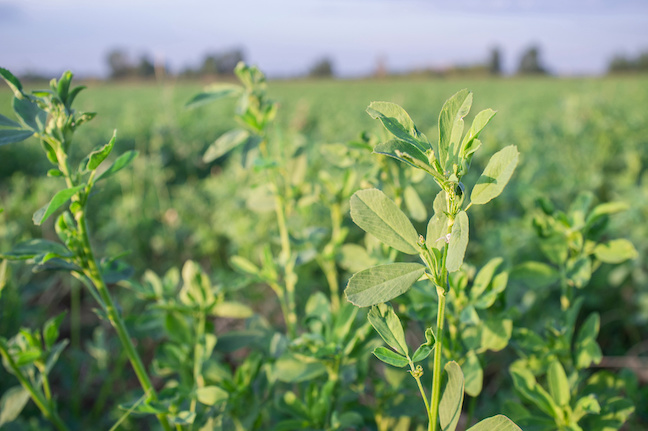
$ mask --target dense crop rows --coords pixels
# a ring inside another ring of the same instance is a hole
[[[370,152],[392,136],[364,111],[373,99],[401,104],[430,142],[438,141],[437,117],[445,100],[465,86],[475,93],[474,114],[491,106],[498,113],[479,138],[483,143],[462,183],[473,187],[494,152],[515,144],[521,156],[513,178],[497,200],[470,208],[470,239],[463,268],[449,277],[444,362],[454,360],[464,369],[466,398],[460,429],[501,411],[525,429],[599,430],[618,429],[631,411],[626,429],[641,430],[647,423],[648,282],[645,262],[648,207],[648,125],[643,107],[648,103],[648,80],[639,78],[584,80],[371,81],[271,82],[267,90],[250,81],[247,108],[236,107],[231,97],[189,110],[183,107],[202,86],[184,83],[92,85],[75,101],[78,111],[97,111],[98,117],[77,131],[69,157],[77,163],[118,131],[110,162],[129,149],[140,155],[89,195],[87,212],[91,243],[97,256],[115,257],[123,264],[104,270],[104,277],[160,395],[160,402],[146,401],[112,327],[92,312],[96,299],[66,272],[31,272],[31,266],[15,263],[1,267],[0,336],[9,339],[23,326],[35,330],[66,309],[59,339],[71,339],[49,378],[60,417],[72,428],[108,429],[124,415],[123,430],[155,424],[155,413],[186,429],[418,429],[428,420],[416,382],[401,369],[384,366],[370,353],[382,343],[370,326],[381,332],[375,316],[400,316],[409,346],[429,345],[429,359],[421,360],[424,391],[432,386],[432,337],[426,330],[437,317],[437,297],[422,281],[392,303],[394,311],[376,308],[368,323],[365,310],[350,306],[342,293],[351,275],[378,264],[415,261],[366,234],[351,221],[349,200],[357,190],[375,187],[383,191],[425,237],[429,217],[440,214],[434,203],[439,187],[431,177],[398,161]],[[62,179],[42,177],[50,167],[35,138],[21,143],[0,146],[0,255],[29,238],[58,239],[53,227],[58,212],[38,228],[30,216],[61,189]],[[45,424],[32,402],[7,429],[40,429]],[[10,118],[12,92],[1,89],[0,113]],[[0,368],[0,394],[19,383]],[[190,295],[193,287],[211,299],[209,313]],[[197,349],[215,350],[197,361]],[[221,137],[218,155],[209,145]],[[600,366],[611,371],[591,377]],[[269,110],[249,111],[257,103]],[[466,132],[475,116],[467,116]],[[458,375],[447,365],[451,380]]]

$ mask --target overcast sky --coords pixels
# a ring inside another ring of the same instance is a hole
[[[489,50],[496,45],[501,49],[505,70],[515,70],[522,51],[534,43],[541,48],[541,59],[551,71],[563,74],[596,74],[604,72],[611,57],[618,53],[633,55],[648,49],[648,1],[642,0],[257,0],[210,1],[189,0],[0,0],[0,65],[18,73],[29,71],[59,72],[69,68],[78,75],[107,75],[106,53],[112,48],[123,48],[135,58],[144,53],[165,61],[174,70],[197,65],[206,53],[242,47],[248,61],[257,64],[271,76],[303,74],[317,59],[327,56],[333,59],[336,72],[343,76],[356,76],[369,73],[375,68],[378,58],[383,58],[389,70],[446,66],[459,63],[466,64],[485,60]]]

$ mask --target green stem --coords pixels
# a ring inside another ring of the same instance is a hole
[[[202,344],[202,338],[204,337],[205,329],[205,313],[200,312],[198,316],[198,321],[196,337],[194,348],[194,364],[193,368],[194,386],[196,389],[204,386],[204,379],[202,376],[202,368],[204,353],[204,348]],[[190,411],[195,413],[196,407],[196,397],[193,397],[190,404]]]
[[[83,245],[83,254],[85,258],[84,272],[94,285],[100,297],[104,304],[108,319],[116,331],[119,339],[129,359],[142,388],[148,396],[148,400],[157,400],[157,393],[154,388],[140,357],[134,346],[125,324],[115,305],[104,281],[90,245],[85,212],[82,210],[76,214],[79,231],[82,237]],[[157,417],[165,431],[171,430],[168,420],[165,414],[159,414]]]
[[[287,226],[285,213],[284,202],[283,198],[275,190],[275,209],[281,242],[281,259],[284,264],[284,278],[286,297],[286,308],[284,315],[287,328],[290,338],[295,338],[296,334],[297,316],[295,298],[295,289],[297,276],[294,272],[294,260],[292,254],[291,246]],[[277,187],[275,181],[275,189]]]
[[[54,424],[57,429],[61,431],[69,431],[68,427],[63,423],[58,414],[52,407],[52,403],[45,399],[45,396],[39,392],[25,376],[12,358],[5,346],[4,342],[0,341],[0,354],[5,360],[24,389],[28,391],[33,401],[41,411],[44,417]]]
[[[431,417],[428,429],[430,431],[436,431],[438,426],[438,414],[440,399],[441,377],[442,346],[443,342],[443,332],[445,305],[446,294],[445,289],[439,286],[436,286],[438,297],[438,306],[436,332],[436,339],[434,355],[433,374],[433,382],[431,400]]]
[[[418,371],[409,357],[408,358],[411,371],[411,375],[415,378],[416,381],[427,411],[428,419],[429,423],[433,422],[432,421],[432,413],[429,402],[428,403],[427,395],[422,385],[421,378],[422,371],[420,372]]]

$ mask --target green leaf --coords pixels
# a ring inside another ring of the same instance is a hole
[[[522,397],[536,406],[551,417],[557,419],[563,417],[562,409],[555,403],[553,399],[537,382],[533,374],[520,363],[515,363],[510,367],[510,372],[516,389]]]
[[[239,95],[242,91],[242,89],[239,85],[222,83],[220,84],[214,84],[208,87],[202,92],[196,95],[186,103],[185,108],[195,108],[223,98],[235,96]]]
[[[481,344],[483,348],[494,351],[499,351],[506,347],[511,337],[512,331],[512,319],[507,319],[494,317],[483,321],[483,324],[481,336]]]
[[[55,195],[48,204],[35,212],[33,216],[33,221],[35,225],[39,226],[45,221],[59,208],[74,196],[79,191],[86,187],[85,183],[81,185],[59,191]]]
[[[457,215],[454,222],[451,233],[446,262],[446,267],[449,272],[457,271],[462,265],[469,238],[469,224],[467,215],[465,211],[460,211]]]
[[[605,243],[599,244],[595,247],[594,252],[596,258],[603,262],[607,263],[616,264],[621,263],[627,260],[634,259],[639,255],[631,242],[625,239],[616,239]]]
[[[471,193],[471,204],[485,204],[500,194],[510,179],[518,162],[519,153],[516,146],[512,145],[504,148],[492,156],[482,174],[478,180]]]
[[[547,377],[550,393],[555,402],[560,406],[564,407],[569,405],[570,401],[570,388],[565,371],[561,364],[558,360],[553,360],[549,366],[547,373]]]
[[[577,422],[584,416],[588,414],[599,414],[601,411],[601,407],[594,394],[590,394],[590,395],[580,398],[576,403],[573,410],[572,419]]]
[[[493,109],[487,109],[480,112],[476,115],[468,132],[465,136],[461,144],[460,157],[465,158],[474,152],[479,147],[474,144],[476,139],[485,127],[492,119],[496,113]]]
[[[57,316],[50,319],[45,322],[43,329],[43,339],[47,350],[50,350],[55,343],[59,336],[59,328],[66,314],[65,310]]]
[[[323,363],[311,357],[295,353],[286,353],[275,362],[273,373],[277,380],[288,383],[295,383],[312,380],[326,373],[327,369]]]
[[[13,128],[22,128],[21,124],[10,119],[5,116],[0,114],[0,126],[8,127]]]
[[[425,266],[417,263],[395,263],[391,264],[381,265],[361,271],[353,275],[349,281],[345,291],[348,301],[360,307],[370,306],[388,301],[406,292],[425,272]]]
[[[432,328],[427,328],[425,332],[426,342],[421,344],[412,357],[412,362],[419,362],[427,358],[432,352],[435,346],[436,338],[433,332]]]
[[[439,128],[439,161],[444,171],[452,170],[452,164],[457,162],[461,137],[463,132],[464,124],[463,118],[469,112],[472,102],[472,94],[466,88],[456,93],[445,102],[440,113],[438,122]]]
[[[403,329],[400,320],[394,311],[391,305],[383,303],[372,307],[367,317],[370,323],[386,343],[403,357],[408,357],[408,349]]]
[[[461,414],[464,394],[464,377],[460,367],[456,362],[450,361],[445,366],[445,370],[448,375],[448,380],[439,405],[439,418],[442,431],[455,431]]]
[[[58,82],[57,91],[59,97],[65,104],[69,106],[67,102],[69,91],[70,84],[73,77],[73,75],[69,70],[63,73]]]
[[[34,135],[34,132],[30,130],[25,130],[17,129],[19,130],[9,129],[0,129],[0,146],[4,145],[9,144],[20,142],[29,138]]]
[[[248,306],[242,303],[234,301],[223,301],[218,303],[210,310],[210,314],[214,316],[226,318],[243,319],[249,318],[254,315],[254,311]]]
[[[483,420],[467,430],[468,431],[522,431],[522,429],[515,424],[512,420],[507,417],[503,415],[497,415]]]
[[[592,264],[590,258],[586,256],[582,256],[575,260],[569,260],[567,263],[567,275],[568,281],[576,287],[581,288],[585,286],[589,283],[592,273]]]
[[[66,257],[71,256],[71,252],[62,244],[47,240],[39,239],[33,239],[20,243],[13,247],[9,253],[0,254],[0,258],[10,260],[27,260],[39,255],[44,255],[53,253],[59,256]]]
[[[428,161],[426,156],[420,148],[408,142],[398,139],[393,139],[386,142],[376,145],[373,151],[374,153],[381,154],[391,157],[404,162],[414,167],[418,167],[402,157],[402,154],[407,154],[427,165]]]
[[[470,291],[470,298],[474,301],[479,299],[486,289],[490,283],[496,270],[503,261],[502,257],[498,257],[490,260],[487,264],[483,266],[477,274],[473,283],[473,285]]]
[[[470,396],[475,397],[480,394],[483,386],[483,370],[476,354],[472,349],[466,354],[466,360],[461,367],[465,378],[465,392]]]
[[[47,116],[46,112],[39,108],[37,104],[26,98],[23,99],[15,98],[13,100],[13,108],[16,114],[23,120],[26,125],[35,131],[42,131],[45,127]]]
[[[552,267],[542,262],[528,261],[514,267],[510,273],[510,279],[513,281],[521,282],[529,288],[536,289],[547,287],[558,281],[560,278],[560,273]]]
[[[248,131],[241,129],[233,129],[220,136],[215,142],[208,147],[203,157],[203,161],[206,163],[210,163],[224,155],[245,142],[250,138],[250,134]]]
[[[352,219],[358,226],[386,244],[402,252],[413,255],[419,254],[418,241],[418,234],[406,215],[381,191],[377,189],[367,189],[356,192],[351,198],[350,202]]]
[[[624,202],[608,202],[606,203],[600,204],[593,208],[593,209],[588,215],[586,219],[586,226],[589,227],[593,225],[597,221],[603,217],[609,215],[627,210],[630,206]]]
[[[377,358],[383,362],[393,366],[401,368],[407,366],[409,363],[408,359],[400,354],[381,346],[374,349],[373,353]]]
[[[217,386],[207,386],[196,389],[196,397],[199,402],[206,405],[211,406],[221,402],[226,401],[229,397],[229,393]]]
[[[111,139],[108,144],[104,145],[101,149],[94,151],[89,154],[89,159],[87,164],[86,169],[90,171],[95,170],[108,156],[111,152],[114,146],[116,139],[116,130],[115,130]]]
[[[177,342],[184,343],[190,342],[194,338],[190,327],[184,315],[178,312],[172,311],[167,311],[165,319],[164,326],[171,339]]]
[[[22,85],[18,79],[8,70],[0,67],[0,75],[7,83],[14,93],[15,97],[19,98],[23,98],[23,89]]]
[[[433,205],[434,211],[434,215],[428,222],[426,234],[426,244],[431,251],[432,248],[441,249],[446,245],[446,235],[448,232],[448,217],[446,213],[447,209],[447,201],[446,192],[442,190],[436,196]]]
[[[387,130],[398,139],[406,142],[418,148],[419,150],[424,151],[427,140],[417,129],[413,122],[407,113],[403,108],[396,104],[388,102],[372,102],[367,109],[367,113],[374,119],[379,119]],[[427,164],[427,157],[425,161]],[[412,156],[416,157],[413,153]]]
[[[602,358],[602,352],[596,340],[599,332],[600,322],[600,317],[598,313],[591,313],[580,328],[574,346],[574,359],[577,369],[583,369],[587,368],[592,364],[598,364]]]
[[[424,222],[427,218],[427,211],[424,204],[416,190],[410,185],[405,188],[403,197],[407,209],[409,213],[413,219],[419,222]]]
[[[98,176],[95,182],[108,178],[129,165],[135,158],[138,154],[138,151],[134,150],[130,150],[118,157],[115,161],[108,169]]]
[[[20,414],[31,397],[28,392],[20,385],[7,389],[0,400],[0,427],[15,420]]]

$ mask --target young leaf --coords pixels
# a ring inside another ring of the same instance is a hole
[[[425,272],[425,266],[417,263],[395,263],[393,264],[380,265],[354,274],[349,281],[345,291],[348,301],[360,307],[370,306],[388,301],[406,292]]]
[[[457,271],[462,265],[468,242],[469,230],[469,224],[467,215],[465,211],[460,211],[456,217],[452,229],[448,249],[446,265],[448,271],[451,272]]]
[[[43,340],[45,344],[46,349],[50,350],[54,345],[59,336],[59,328],[66,314],[65,310],[57,316],[50,319],[44,324],[43,331]]]
[[[0,400],[0,427],[15,420],[18,417],[30,398],[29,392],[20,385],[7,389]]]
[[[199,402],[206,405],[211,406],[224,401],[228,399],[229,395],[226,391],[219,387],[215,386],[207,386],[196,389],[196,397]]]
[[[29,130],[13,129],[0,129],[0,146],[19,142],[23,141],[29,138],[34,135],[34,131]]]
[[[602,352],[596,340],[599,332],[600,322],[600,317],[598,313],[591,313],[581,327],[578,333],[574,347],[574,359],[577,369],[583,369],[587,368],[593,363],[598,364],[602,358]]]
[[[507,417],[503,415],[497,415],[483,420],[467,430],[468,431],[522,431],[522,429],[515,424],[512,420]]]
[[[64,204],[78,192],[86,186],[85,184],[80,184],[82,185],[58,191],[48,204],[35,212],[33,216],[33,221],[35,225],[39,226],[45,221],[59,208]]]
[[[439,116],[439,161],[443,170],[449,170],[452,166],[452,162],[456,163],[455,158],[459,147],[464,125],[463,117],[469,112],[472,102],[472,95],[466,88],[458,92],[445,102]]]
[[[394,311],[391,305],[383,303],[372,307],[367,317],[370,323],[385,342],[403,357],[408,356],[408,350],[403,329],[400,320]]]
[[[570,386],[564,369],[558,360],[554,360],[549,366],[547,374],[547,378],[549,386],[550,393],[555,402],[560,406],[564,407],[569,405],[570,401]]]
[[[435,346],[436,340],[435,336],[431,328],[427,328],[425,332],[426,342],[420,345],[412,357],[412,362],[419,362],[427,358],[432,352]]]
[[[420,133],[407,113],[401,106],[388,102],[372,102],[367,109],[367,113],[374,119],[379,119],[387,130],[398,139],[406,142],[418,148],[422,153],[425,149],[426,138]]]
[[[393,139],[384,143],[380,143],[374,147],[373,152],[378,154],[382,154],[404,162],[414,167],[418,167],[405,159],[398,154],[407,154],[427,165],[428,161],[426,156],[420,148],[408,142],[398,139]]]
[[[0,75],[6,82],[12,90],[16,98],[20,98],[24,97],[22,92],[23,88],[19,80],[8,70],[0,67]]]
[[[133,161],[138,154],[138,151],[132,150],[125,153],[118,157],[115,161],[108,169],[98,176],[95,182],[105,179],[111,176],[127,166]]]
[[[518,364],[514,363],[510,368],[510,372],[516,389],[520,394],[524,398],[535,405],[541,410],[553,418],[561,418],[563,414],[560,408],[542,386],[539,385],[533,375],[529,370],[522,367]]]
[[[439,418],[442,431],[455,431],[461,414],[464,394],[464,377],[460,367],[456,362],[450,361],[445,366],[445,370],[448,375],[448,380],[439,405]]]
[[[186,103],[185,108],[195,108],[219,99],[238,95],[242,92],[242,88],[240,86],[232,84],[215,84],[208,87],[202,92],[196,95]]]
[[[234,301],[224,301],[216,304],[210,311],[210,315],[224,318],[245,319],[250,317],[254,315],[254,311],[248,306],[242,303]]]
[[[89,155],[89,159],[87,164],[86,169],[90,171],[95,170],[108,156],[112,150],[114,146],[116,139],[116,129],[113,133],[113,135],[108,144],[104,145],[101,149],[94,151]]]
[[[636,258],[638,254],[635,248],[631,242],[625,239],[616,239],[607,242],[607,243],[598,244],[594,249],[594,253],[597,259],[606,263],[616,264],[624,262],[624,261]]]
[[[246,142],[250,135],[248,131],[241,129],[233,129],[220,136],[215,142],[208,147],[203,157],[203,161],[206,163],[210,163],[229,152],[238,146]]]
[[[406,215],[381,191],[377,189],[367,189],[356,192],[351,198],[350,202],[352,219],[362,229],[371,234],[386,244],[402,252],[414,255],[419,254],[418,244],[418,234]]]
[[[426,245],[430,248],[442,249],[446,242],[446,235],[448,232],[448,218],[446,214],[447,209],[446,192],[442,190],[436,196],[433,204],[434,212],[434,216],[428,221],[426,236]]]
[[[487,109],[480,112],[476,115],[468,132],[465,136],[462,142],[460,152],[460,157],[463,158],[473,153],[479,146],[474,145],[476,139],[484,128],[491,120],[495,116],[496,112],[491,109]]]
[[[492,156],[482,174],[478,180],[471,193],[471,203],[476,204],[485,204],[500,194],[510,179],[517,164],[519,155],[518,151],[516,146],[512,145],[504,148]]]
[[[401,368],[406,366],[410,363],[405,357],[393,351],[381,346],[376,348],[373,353],[377,358],[383,362],[393,366]]]

